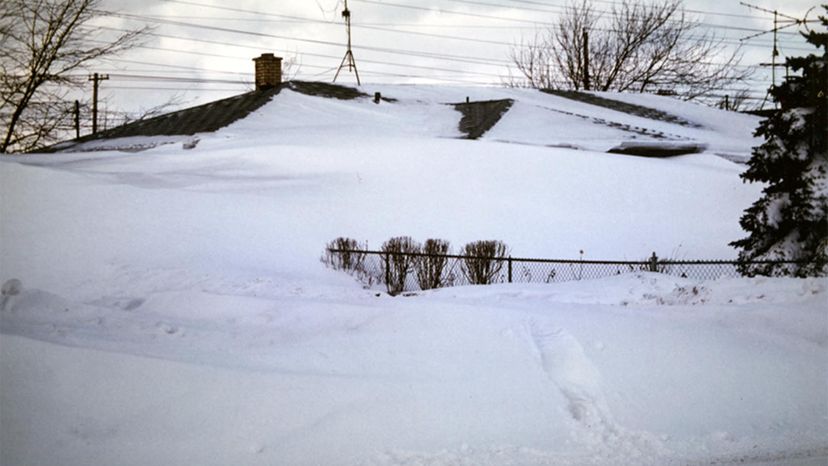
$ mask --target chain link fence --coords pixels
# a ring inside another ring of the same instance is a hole
[[[481,257],[416,253],[387,253],[380,251],[349,249],[328,249],[325,261],[328,266],[350,273],[366,286],[385,285],[391,294],[436,288],[480,284],[509,283],[553,283],[603,278],[638,271],[653,272],[697,280],[712,280],[728,277],[740,277],[740,266],[751,264],[788,263],[770,261],[744,262],[717,260],[701,260],[691,261],[661,260],[654,254],[648,261],[619,261],[569,260],[499,257]],[[484,260],[490,272],[483,282],[469,271]],[[344,262],[336,258],[345,258]],[[403,275],[391,276],[399,273]]]

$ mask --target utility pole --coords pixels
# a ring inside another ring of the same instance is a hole
[[[352,51],[351,30],[351,18],[350,11],[348,8],[347,0],[344,0],[344,9],[341,16],[345,19],[347,35],[347,49],[342,61],[334,77],[333,82],[335,82],[339,74],[347,62],[348,71],[354,71],[357,80],[357,84],[361,86],[361,84],[354,56]]]
[[[95,73],[89,77],[89,81],[93,81],[93,106],[92,111],[93,121],[92,134],[96,134],[98,125],[98,98],[99,82],[105,80],[109,80],[109,74],[101,75],[97,74],[99,73]]]
[[[771,66],[772,76],[772,84],[771,88],[776,87],[776,60],[779,55],[778,44],[778,13],[776,9],[773,12],[774,17],[773,22],[773,45]]]
[[[73,114],[74,112],[74,122],[76,135],[76,139],[80,139],[80,105],[78,100],[75,100]]]
[[[590,82],[589,59],[589,39],[588,32],[585,28],[583,31],[583,82],[584,90],[589,91],[590,89]]]

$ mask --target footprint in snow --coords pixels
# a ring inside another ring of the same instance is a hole
[[[167,323],[161,322],[157,322],[155,327],[161,330],[166,334],[169,335],[175,335],[179,331],[178,327],[175,326]]]
[[[12,297],[20,294],[23,289],[22,282],[18,279],[8,279],[0,288],[0,310],[5,310],[7,302],[11,300]]]
[[[142,306],[145,301],[145,300],[140,298],[136,298],[128,301],[123,307],[123,309],[127,311],[131,311],[136,309],[141,306]]]
[[[546,322],[540,322],[533,319],[527,323],[530,339],[541,367],[563,396],[567,403],[567,409],[574,420],[586,429],[584,439],[594,444],[598,450],[603,450],[609,455],[614,455],[623,450],[631,455],[654,455],[665,454],[666,450],[661,442],[650,433],[627,430],[615,422],[603,391],[601,374],[586,354],[582,345],[574,336],[563,329]]]
[[[549,324],[532,320],[528,323],[531,339],[542,368],[567,400],[569,412],[575,420],[592,426],[600,424],[608,427],[613,424],[601,387],[600,373],[585,353],[583,347],[577,339],[563,329]]]

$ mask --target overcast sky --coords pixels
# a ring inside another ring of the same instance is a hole
[[[253,70],[252,58],[269,51],[294,62],[291,72],[297,79],[331,81],[345,53],[345,28],[341,16],[344,2],[335,0],[268,1],[262,0],[103,0],[102,7],[121,16],[102,18],[96,24],[116,29],[129,29],[148,24],[155,28],[142,47],[100,65],[97,71],[111,75],[101,86],[108,110],[133,112],[168,100],[174,96],[187,105],[202,103],[250,90]],[[456,85],[500,85],[510,74],[509,53],[514,44],[553,24],[568,0],[347,0],[352,19],[353,50],[363,85],[369,88],[372,83],[438,83]],[[774,15],[743,6],[736,0],[684,0],[686,12],[725,40],[728,46],[736,47],[742,38],[772,28]],[[756,65],[771,61],[772,34],[766,34],[743,42],[744,65]],[[758,0],[746,2],[799,19],[819,2],[802,0]],[[797,27],[786,28],[779,34],[781,55],[799,55],[812,51],[796,32]],[[770,83],[770,70],[761,67],[747,85],[758,99]],[[353,73],[344,72],[337,82],[356,83]],[[596,8],[609,11],[613,1],[594,1]],[[820,8],[813,10],[808,18],[815,20]]]

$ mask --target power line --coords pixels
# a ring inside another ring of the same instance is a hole
[[[149,81],[190,83],[199,84],[227,84],[248,85],[249,83],[244,81],[238,80],[215,79],[209,78],[192,78],[176,76],[165,76],[141,74],[129,74],[118,72],[110,73],[111,78],[116,81]],[[366,73],[370,75],[393,77],[398,77],[424,79],[436,79],[450,82],[484,84],[479,81],[470,81],[453,77],[426,75],[392,73],[374,70],[370,70]],[[140,62],[140,64],[163,67],[166,66],[174,66],[161,63]],[[336,68],[325,68],[326,73]],[[310,65],[315,67],[324,68],[324,67],[316,65]],[[197,68],[190,68],[195,71],[201,71]]]
[[[432,12],[501,21],[505,21],[538,25],[554,26],[556,24],[549,22],[523,19],[456,11],[437,8],[432,8],[401,4],[390,2],[382,2],[375,0],[352,0],[359,2],[378,5],[386,7],[390,7]],[[508,6],[500,4],[471,0],[444,0],[451,2],[503,8],[539,12],[537,11],[554,13],[557,11],[549,10],[541,10],[534,8]],[[739,30],[756,32],[760,29],[752,28],[744,28],[728,25],[723,25],[701,22],[699,24],[710,27],[732,30]],[[561,5],[554,5],[546,3],[541,5],[556,8],[565,11],[566,6]],[[615,14],[614,12],[605,10],[595,10],[599,13]],[[617,2],[601,2],[606,3],[617,4]]]
[[[437,71],[495,77],[499,77],[499,75],[483,72],[458,69],[454,69],[408,63],[400,63],[367,59],[361,59],[362,62],[367,63],[388,66],[419,69]],[[262,47],[237,44],[228,42],[201,39],[197,38],[176,36],[156,33],[146,33],[150,35],[161,38],[166,38],[203,43],[244,48],[260,51]],[[302,52],[300,56],[307,56],[338,60],[340,58],[333,55],[322,54],[309,52]],[[163,48],[158,47],[150,47],[155,50],[161,50],[176,53],[188,53],[178,49]],[[225,71],[215,71],[213,72],[240,74],[246,74],[242,73]],[[300,66],[317,67],[323,67],[319,65],[309,65],[304,63]],[[115,28],[106,28],[113,30],[122,32],[127,30]],[[236,56],[226,56],[227,58],[238,59],[242,59]],[[197,68],[184,67],[184,69],[193,69],[197,71],[202,70]],[[145,46],[140,46],[138,48],[151,48]]]
[[[399,33],[444,39],[473,42],[478,43],[487,43],[495,45],[502,45],[511,46],[512,44],[507,42],[476,38],[441,34],[427,33],[412,31],[404,31],[391,27],[382,27],[381,25],[360,23],[351,25],[355,28],[395,33]],[[227,11],[243,13],[269,17],[288,18],[297,21],[330,25],[337,24],[327,21],[313,19],[252,10],[213,5],[179,0],[166,0],[169,2]],[[400,27],[392,23],[385,23],[390,26]]]
[[[443,34],[439,34],[400,30],[398,25],[394,28],[361,25],[357,24],[353,27],[383,31],[387,32],[445,39],[514,47],[515,43],[485,39]],[[284,15],[266,12],[212,5],[180,0],[168,0],[169,2],[235,12],[264,16],[287,18],[331,25],[331,22],[301,17]],[[734,26],[727,26],[705,23],[698,23],[708,27],[725,29],[731,31],[739,31],[754,32],[760,30],[753,28],[746,28]],[[723,37],[719,39],[722,44],[756,47],[763,47],[765,44],[744,44],[739,41]],[[502,5],[470,0],[446,0],[464,3],[493,6],[503,6]],[[408,7],[432,11],[427,8],[395,4],[386,4],[390,6]],[[790,50],[805,51],[809,50],[790,47],[786,47]],[[355,0],[384,5],[384,3],[374,2],[367,0]],[[462,15],[468,15],[467,13],[450,11],[452,13]],[[511,20],[507,18],[492,17],[492,19]],[[595,28],[604,31],[613,31],[606,28]],[[508,7],[504,8],[521,9],[518,7]],[[602,11],[608,14],[613,12]],[[544,23],[551,25],[555,23]],[[797,33],[789,33],[795,35]]]
[[[558,8],[558,10],[543,10],[530,8],[510,6],[473,0],[444,0],[450,2],[495,7],[532,11],[555,13],[565,12],[567,7],[563,6],[553,5],[544,3],[543,5]],[[761,29],[718,24],[699,21],[693,23],[707,28],[718,29],[723,29],[729,31],[756,32],[761,31]],[[593,10],[598,13],[610,14],[614,16],[618,15],[616,11],[598,10]],[[728,40],[723,40],[723,42],[733,45],[741,45],[741,43]],[[788,32],[780,33],[798,37],[798,33]],[[611,29],[601,28],[594,29],[605,31],[612,31]],[[605,1],[600,3],[617,4],[617,2]],[[679,22],[682,20],[669,20],[672,22]],[[683,10],[686,11],[699,11],[697,10]]]
[[[137,45],[135,48],[179,53],[201,56],[219,58],[238,60],[247,60],[243,57],[211,53],[188,50],[183,50],[160,47],[145,45]],[[109,44],[106,41],[94,40],[86,40],[92,43]]]
[[[246,85],[245,81],[237,80],[216,79],[204,78],[192,78],[176,76],[141,75],[131,74],[116,73],[108,75],[114,80],[131,81],[158,81],[171,82],[194,83],[212,83],[231,84]]]
[[[158,66],[166,68],[173,68],[184,71],[195,71],[204,72],[221,73],[244,74],[248,73],[241,73],[209,69],[205,68],[193,67],[181,65],[177,65],[165,63],[149,62],[135,60],[131,60],[109,57],[102,57],[100,61],[110,62],[134,64],[150,66]]]
[[[200,84],[226,84],[228,83],[247,86],[249,83],[239,80],[231,81],[227,80],[204,78],[188,78],[164,76],[152,75],[130,75],[117,72],[112,74],[113,79],[117,81],[147,81],[176,82]],[[368,70],[367,75],[403,78],[434,80],[452,82],[467,84],[492,84],[489,82],[471,81],[455,77],[437,76],[432,75],[392,73],[372,70]],[[176,66],[159,63],[139,62],[141,64],[163,67],[168,66]],[[730,87],[728,88],[718,88],[712,90],[733,91],[738,91],[742,89]],[[555,80],[555,84],[566,87],[568,84],[565,80]],[[320,75],[333,70],[336,68],[326,68]],[[505,79],[508,77],[500,75],[495,77],[501,79]],[[198,68],[187,67],[196,71],[203,71]],[[106,86],[111,89],[114,86]]]
[[[478,43],[487,43],[497,45],[513,45],[506,42],[476,38],[439,34],[426,33],[411,31],[402,31],[393,28],[374,25],[362,24],[353,24],[352,27],[356,28],[396,33],[410,34],[445,39],[475,42]],[[180,0],[166,0],[169,2],[214,9],[255,15],[260,16],[286,18],[305,21],[313,23],[320,23],[326,25],[332,25],[336,24],[328,21],[316,20],[308,18],[284,15],[274,13],[206,4]],[[392,26],[399,26],[394,24],[389,24]]]
[[[239,8],[224,7],[181,0],[165,0],[170,3],[176,3],[243,13],[282,18],[291,22],[331,24],[333,22],[311,18],[248,10]],[[470,0],[445,0],[451,2],[498,7],[518,10],[557,13],[566,9],[566,5],[526,0],[510,0],[510,2],[544,6],[557,9],[551,10],[522,7]],[[514,26],[471,25],[449,24],[435,24],[431,25],[423,24],[373,23],[361,23],[359,27],[374,26],[421,27],[459,28],[467,27],[472,28],[514,28]],[[215,18],[217,17],[179,15],[175,16],[165,15],[165,19],[173,17],[192,19],[252,21],[263,22],[269,20],[264,20],[260,17],[252,18]],[[684,8],[683,11],[714,16],[731,17],[750,19],[756,19],[754,16],[689,9]],[[724,25],[712,23],[702,22],[700,24],[713,27],[754,31],[760,31],[755,28],[737,28],[731,25]],[[617,5],[618,1],[600,0],[595,0],[601,3]],[[469,14],[464,12],[454,12],[441,10],[441,12],[465,15]],[[400,4],[387,4],[387,6],[408,7]],[[784,34],[798,37],[798,33],[788,32]],[[606,10],[596,10],[601,13],[613,13]],[[433,11],[431,8],[417,7],[429,11]],[[498,17],[491,17],[491,19],[505,19]],[[384,5],[378,2],[370,2]]]
[[[110,69],[100,69],[99,72],[110,73],[115,73],[115,74],[123,72],[144,73],[154,74],[163,73],[169,73],[192,74],[192,70],[160,69],[154,69],[114,68]],[[193,70],[206,74],[224,74],[235,75],[240,77],[249,77],[251,73],[224,71],[215,71],[205,68],[198,68],[194,67]],[[151,65],[154,66],[161,66],[164,64]]]
[[[111,13],[112,16],[124,17],[131,20],[135,19],[177,26],[182,26],[263,37],[268,37],[312,43],[327,46],[341,46],[337,42],[261,33],[194,23],[147,16]],[[412,57],[418,57],[487,66],[512,65],[510,61],[427,52],[416,50],[403,50],[375,47],[360,47],[367,50]],[[453,69],[404,63],[397,63],[375,60],[360,60],[366,63],[371,63],[381,66],[395,66],[476,76],[496,78],[502,80],[508,78],[502,74],[496,74],[474,71]],[[442,76],[392,73],[369,70],[371,75],[417,79],[440,80],[469,83],[473,82],[454,78],[446,78]],[[253,48],[257,47],[227,42],[150,33],[155,36],[237,47]],[[158,50],[239,60],[246,59],[235,56],[198,52],[183,51],[179,49],[170,49],[146,46],[152,50]],[[496,41],[487,41],[465,37],[436,34],[431,36],[443,39],[456,39],[482,43],[490,43]],[[301,64],[306,67],[324,69],[316,75],[327,73],[331,68],[321,65]],[[330,55],[309,52],[302,55],[324,58],[338,58]],[[234,8],[228,10],[252,14],[271,14]],[[419,35],[427,35],[427,33],[418,33],[414,31],[402,31],[390,30],[390,32]],[[203,5],[195,2],[175,1],[175,3]],[[355,0],[370,3],[387,4],[363,0]],[[328,25],[334,24],[326,21],[318,21]],[[203,69],[191,68],[195,71],[208,71]],[[222,70],[214,72],[225,73],[234,73]],[[178,69],[188,69],[179,65]],[[220,9],[228,9],[225,7],[214,7]],[[462,0],[467,4],[471,0]],[[499,43],[505,45],[511,45],[503,42]],[[289,17],[294,20],[299,17]],[[160,64],[153,64],[159,66],[167,66]]]
[[[101,12],[109,16],[119,17],[136,20],[202,29],[246,35],[297,41],[329,46],[341,46],[341,44],[330,41],[264,33],[186,22],[166,20],[139,15],[113,12]],[[394,49],[382,47],[361,46],[360,49],[382,53],[410,56],[467,63],[488,66],[496,66],[510,63],[504,60],[448,54],[406,49]]]
[[[473,42],[494,43],[498,45],[513,46],[515,45],[503,42],[481,40],[464,37],[424,33],[412,31],[403,31],[384,28],[379,29],[397,33],[421,35],[447,39],[465,40]],[[294,19],[300,19],[299,17],[273,14],[264,12],[225,7],[220,7],[193,2],[174,0],[170,0],[171,2],[192,5],[201,6],[218,9],[252,14],[269,16],[286,17]],[[739,43],[731,41],[725,39],[721,39],[723,44],[734,45],[739,45]],[[493,61],[505,64],[510,64],[510,62],[503,62],[503,61],[478,58],[478,60]],[[791,47],[785,47],[789,50],[797,50],[806,51],[808,50]],[[166,21],[160,18],[148,17],[155,21]],[[749,46],[762,47],[764,44],[748,44]],[[452,61],[457,61],[457,57],[450,57]],[[435,58],[431,53],[427,58]],[[300,38],[291,38],[295,40],[304,40]],[[318,21],[327,24],[333,24],[328,22]],[[491,63],[475,63],[486,65]],[[197,25],[204,27],[210,27],[205,25]],[[460,0],[468,2],[470,0]],[[443,57],[437,58],[442,59]]]
[[[146,86],[127,86],[111,85],[106,87],[108,89],[123,90],[129,90],[144,91],[148,90],[153,91],[157,90],[174,91],[195,91],[195,88],[168,87]],[[213,88],[197,87],[198,92],[233,92],[237,93],[240,89],[236,88],[231,89],[229,88]]]
[[[396,3],[382,2],[374,0],[353,0],[359,2],[397,8],[431,12],[432,13],[448,14],[486,19],[502,21],[507,21],[526,24],[539,25],[553,25],[553,23],[539,21],[511,18],[507,18],[490,15],[454,11],[437,8],[432,8],[401,4]]]
[[[683,10],[692,13],[726,17],[731,17],[747,19],[755,19],[753,16],[740,14],[708,11],[691,9],[685,9]],[[556,6],[559,4],[551,4],[547,2],[528,0],[508,0],[514,3],[519,3],[550,6]],[[599,3],[614,5],[618,5],[620,2],[609,0],[593,0]]]
[[[706,10],[700,10],[685,8],[681,7],[681,11],[710,16],[718,16],[730,18],[740,18],[744,19],[755,20],[756,17],[742,14],[718,12]],[[512,2],[546,6],[553,8],[565,9],[567,5],[562,5],[558,3],[554,3],[526,0],[508,0]],[[710,27],[726,29],[760,31],[759,29],[753,28],[742,28],[731,25],[727,25],[712,23],[702,21],[698,23]],[[613,0],[593,0],[597,3],[601,3],[614,6],[619,5],[623,3]],[[465,3],[481,3],[471,0],[445,0],[447,1]],[[596,12],[613,14],[613,11],[603,10],[596,10]],[[784,34],[798,37],[798,33],[788,32]],[[491,5],[499,5],[497,4],[488,4]]]
[[[473,72],[461,70],[450,70],[445,68],[431,67],[427,67],[422,65],[406,64],[398,64],[394,63],[368,60],[363,60],[367,63],[370,62],[383,65],[394,66],[412,67],[423,69],[428,69],[486,76],[502,79],[502,75],[494,75],[481,72]],[[387,51],[383,48],[383,53],[393,53],[404,55],[422,56],[428,58],[440,60],[457,61],[456,56],[445,56],[442,54],[425,53],[420,53],[408,51]],[[492,66],[497,66],[490,62],[494,62],[511,66],[513,63],[497,60],[490,60],[480,58],[473,60],[459,60],[468,63]],[[205,54],[202,52],[192,52],[169,49],[161,49],[166,51],[189,53],[199,55],[216,56],[221,58],[238,59],[238,57],[232,56],[213,54]],[[237,44],[215,41],[208,41],[201,39],[175,37],[184,40],[195,40],[205,42],[239,46]],[[270,35],[230,29],[226,28],[218,28],[218,29],[236,33],[271,36]],[[185,25],[199,28],[216,29],[210,26],[187,23]],[[334,58],[334,56],[308,53],[308,55],[314,55],[326,58]],[[336,43],[325,41],[314,41],[332,45]],[[316,65],[303,65],[311,67],[322,68],[322,66]],[[132,17],[140,17],[137,15],[128,15]],[[158,20],[166,23],[168,21]],[[369,47],[367,49],[377,49]],[[154,35],[161,36],[159,33]],[[176,24],[181,22],[172,22]]]
[[[191,72],[228,73],[238,75],[247,75],[250,73],[242,73],[227,71],[212,70],[204,68],[188,67],[163,63],[150,62],[112,58],[108,58],[107,61],[121,62],[149,66],[156,66],[164,68],[169,67],[173,68],[178,72]],[[432,67],[423,67],[433,71],[442,71],[454,73],[493,77],[499,78],[499,75],[484,73],[478,73],[471,71],[455,70]],[[319,65],[302,65],[314,68],[323,68],[327,71],[335,71],[336,67],[330,68]],[[387,65],[387,63],[368,60],[362,60],[366,63],[372,63],[382,65]],[[323,71],[312,76],[318,76],[324,74]],[[406,65],[398,64],[403,67]]]
[[[366,63],[397,67],[429,70],[490,77],[501,79],[503,75],[475,71],[452,69],[432,66],[420,65],[409,63],[400,63],[363,59],[362,61]],[[202,39],[190,37],[184,37],[151,32],[146,34],[158,37],[220,45],[237,47],[260,50],[259,46],[251,46],[235,43]],[[311,56],[339,60],[337,56],[307,52],[303,52],[302,56]],[[155,47],[145,47],[149,48],[177,53],[189,53],[178,49],[174,49]],[[212,54],[212,55],[234,59],[241,59],[236,56],[232,56]],[[127,30],[117,28],[103,27],[105,29],[122,32]],[[303,64],[302,66],[317,68],[324,68],[318,65]],[[746,68],[752,68],[748,65],[739,65],[739,67]],[[222,73],[231,73],[227,71],[219,71]],[[317,76],[325,73],[318,73]]]

